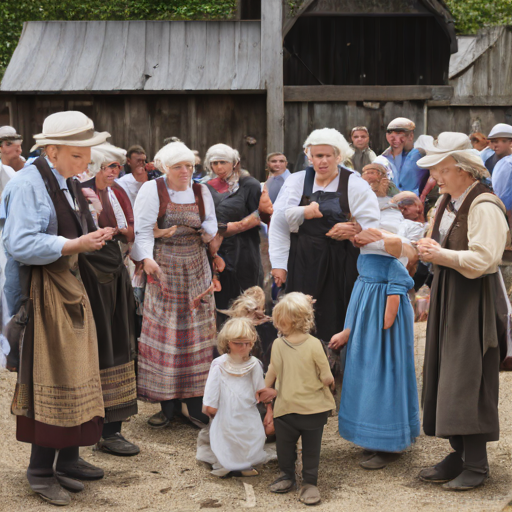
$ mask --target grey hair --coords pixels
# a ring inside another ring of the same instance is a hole
[[[459,152],[455,152],[450,155],[455,161],[457,167],[471,175],[474,179],[479,180],[490,177],[489,171],[487,169],[484,165],[480,157],[473,152],[465,151],[461,151]]]

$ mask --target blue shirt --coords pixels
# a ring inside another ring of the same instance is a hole
[[[61,236],[57,236],[57,218],[54,206],[40,173],[34,165],[29,165],[18,172],[7,184],[2,195],[2,200],[0,206],[0,224],[3,228],[2,237],[7,258],[6,269],[6,281],[4,289],[10,313],[14,314],[19,308],[22,298],[19,280],[19,265],[47,265],[61,258],[63,247],[67,239]],[[65,178],[52,168],[61,188],[67,188]]]
[[[499,160],[495,165],[492,176],[492,184],[495,194],[501,199],[505,206],[507,211],[512,210],[512,154]]]
[[[404,151],[400,154],[393,158],[390,147],[382,154],[390,163],[393,170],[393,181],[400,191],[411,191],[419,196],[429,176],[429,170],[418,167],[416,162],[423,156],[418,149],[414,148],[408,152]]]

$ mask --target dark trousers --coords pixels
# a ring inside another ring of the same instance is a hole
[[[111,437],[117,433],[121,432],[122,425],[122,421],[118,421],[116,422],[104,423],[102,432],[102,436],[104,439],[110,437]]]
[[[481,473],[488,473],[488,466],[487,453],[486,449],[487,435],[477,434],[476,435],[454,436],[450,436],[449,440],[452,447],[461,457],[463,460],[463,468],[469,470]]]
[[[197,420],[206,425],[209,421],[209,417],[202,412],[202,397],[191,397],[193,398],[167,400],[161,402],[161,407],[164,414],[169,420],[173,418],[175,412],[181,412],[181,402],[184,402],[187,406],[190,417]]]
[[[32,445],[30,464],[28,469],[28,473],[33,476],[52,476],[53,472],[52,468],[55,456],[55,449],[43,447],[33,444]],[[77,461],[79,457],[79,447],[68,447],[60,450],[58,460],[57,467],[71,464]]]
[[[291,480],[295,481],[296,445],[299,438],[302,437],[302,463],[303,469],[302,473],[303,483],[310,484],[316,486],[318,478],[318,471],[322,439],[324,426],[327,420],[327,413],[321,413],[319,414],[309,415],[289,414],[275,418],[274,423],[276,434],[276,446],[279,466],[281,471],[287,475]]]

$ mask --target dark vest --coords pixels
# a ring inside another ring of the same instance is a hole
[[[490,189],[483,184],[479,183],[470,191],[459,209],[453,222],[442,244],[443,248],[462,251],[468,250],[468,216],[471,205],[478,196],[484,193],[490,193]],[[438,207],[431,237],[439,243],[440,237],[439,228],[442,217],[451,199],[450,194],[445,194]]]
[[[57,234],[68,239],[74,239],[90,232],[96,230],[87,202],[82,192],[78,182],[71,178],[66,181],[68,188],[78,207],[78,211],[75,211],[71,206],[63,190],[61,190],[58,181],[44,157],[40,157],[33,163],[39,171],[45,184],[48,193],[54,205],[56,211],[58,230]]]

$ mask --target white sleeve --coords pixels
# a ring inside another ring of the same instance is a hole
[[[260,390],[265,388],[265,382],[263,376],[263,369],[261,364],[258,360],[258,364],[256,364],[252,371],[253,388],[255,393]]]
[[[141,261],[147,258],[153,259],[154,235],[153,229],[158,217],[159,207],[160,206],[156,180],[152,180],[143,184],[136,198],[134,206],[134,223],[135,239],[130,256],[136,261]]]
[[[220,400],[220,374],[221,370],[218,364],[212,363],[207,380],[204,391],[202,402],[204,406],[212,407],[218,409]]]
[[[412,221],[406,219],[400,223],[398,231],[398,235],[403,238],[407,239],[407,241],[411,241],[416,242],[424,237],[425,232],[425,228],[423,223]]]
[[[290,235],[291,229],[287,219],[287,209],[299,206],[301,198],[304,184],[305,171],[301,171],[293,174],[285,181],[273,206],[274,210],[271,220],[269,230],[269,253],[272,269],[282,269],[287,270],[287,265],[290,248]]]
[[[202,193],[205,209],[205,219],[202,224],[204,231],[213,237],[215,236],[218,230],[218,225],[215,212],[215,207],[213,199],[211,194],[207,186],[205,184],[201,185]]]
[[[361,225],[362,229],[379,228],[380,220],[380,210],[376,194],[372,190],[369,184],[356,173],[352,173],[348,182],[348,199],[350,211],[353,218]]]

